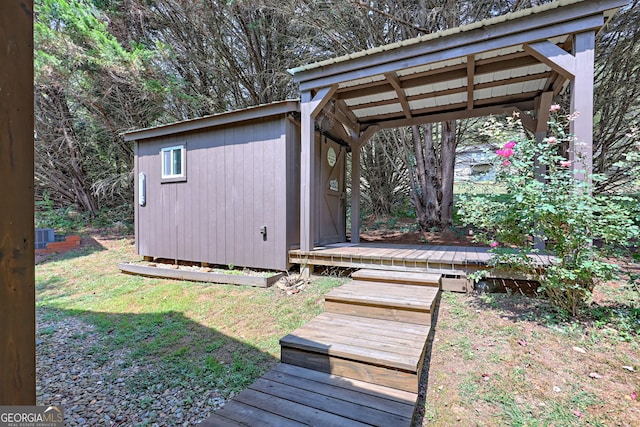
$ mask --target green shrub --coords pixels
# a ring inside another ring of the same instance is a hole
[[[496,152],[497,184],[504,185],[507,194],[498,195],[464,195],[460,197],[460,214],[464,224],[477,227],[476,236],[491,245],[494,255],[491,264],[494,268],[511,269],[533,276],[541,283],[541,289],[555,306],[575,315],[588,299],[597,281],[610,279],[617,274],[617,266],[608,260],[636,243],[640,230],[633,217],[637,210],[627,208],[635,199],[617,195],[593,195],[593,186],[601,177],[593,175],[581,180],[577,178],[573,166],[561,153],[571,137],[558,122],[556,113],[552,115],[550,136],[541,142],[523,138],[519,141],[510,141]],[[545,242],[548,252],[555,256],[555,262],[541,269],[534,237]],[[536,177],[536,166],[541,173]]]

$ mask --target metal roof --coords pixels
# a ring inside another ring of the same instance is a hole
[[[206,116],[148,128],[131,131],[124,133],[124,141],[136,141],[176,134],[195,131],[218,126],[229,125],[249,120],[253,120],[286,113],[299,111],[299,100],[286,100],[220,113]]]
[[[538,44],[562,55],[571,53],[575,33],[600,30],[618,8],[626,4],[626,0],[561,0],[467,25],[302,66],[288,70],[300,85],[301,92],[309,91],[313,94],[326,87],[337,88],[322,113],[341,118],[341,122],[361,131],[369,126],[393,127],[517,110],[534,110],[535,100],[545,92],[560,93],[569,81],[567,74],[550,61],[542,59],[531,45]],[[340,126],[335,129],[341,134]]]
[[[351,53],[317,62],[300,66],[287,70],[292,75],[305,71],[347,61],[358,58],[396,49],[402,47],[427,42],[438,38],[447,37],[456,34],[473,30],[503,22],[555,9],[560,7],[591,0],[560,0],[553,2],[495,17],[450,29],[440,31],[397,42],[384,45],[353,53]]]

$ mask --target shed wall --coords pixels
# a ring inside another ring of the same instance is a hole
[[[211,128],[196,132],[167,136],[136,142],[136,176],[143,171],[146,175],[146,206],[138,206],[138,181],[136,177],[136,238],[138,253],[143,256],[219,264],[282,270],[288,269],[288,248],[299,242],[299,137],[293,124],[283,115],[245,122],[230,126]],[[186,182],[161,183],[161,148],[186,144]],[[266,241],[260,231],[265,225],[267,229]]]

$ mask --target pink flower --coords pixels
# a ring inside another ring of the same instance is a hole
[[[553,113],[559,111],[561,108],[561,106],[557,104],[553,104],[555,105],[551,105],[549,111]]]
[[[489,246],[492,248],[494,248],[500,245],[499,244],[497,241],[492,241],[494,242],[491,242]]]
[[[510,141],[506,143],[505,142],[504,147],[506,149],[512,149],[516,146],[516,142],[514,141]]]
[[[496,154],[501,157],[507,158],[513,155],[513,150],[510,148],[505,148],[496,151]]]
[[[502,163],[502,165],[506,167],[506,166],[510,166],[511,164],[512,163],[508,160],[504,160]]]
[[[571,161],[569,160],[563,160],[565,161],[560,161],[560,166],[565,167],[570,167],[571,165]]]
[[[557,141],[556,137],[552,136],[551,136],[547,138],[547,142],[550,144],[555,144]]]

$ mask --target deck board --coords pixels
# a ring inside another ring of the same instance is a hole
[[[360,270],[353,273],[351,276],[354,280],[364,280],[368,281],[385,282],[401,283],[422,286],[429,286],[438,287],[441,274],[401,272],[378,270]]]
[[[368,426],[368,424],[360,422],[329,412],[319,410],[294,401],[290,399],[294,396],[287,398],[280,397],[250,388],[242,392],[233,399],[236,401],[254,407],[266,413],[270,411],[277,411],[278,414],[285,414],[287,418],[298,424],[291,425],[327,426],[362,427]],[[259,424],[250,424],[262,426],[262,419],[258,418],[254,422],[259,421]]]
[[[284,351],[284,347],[281,358],[281,362],[339,376],[355,379],[405,391],[417,394],[419,385],[419,376],[414,373],[401,370],[395,370],[382,366],[373,365],[357,361],[338,358],[333,358],[325,354],[321,354],[290,348]],[[419,367],[422,368],[422,361]]]
[[[312,391],[310,387],[299,388],[294,386],[295,382],[289,384],[278,382],[262,377],[249,386],[251,390],[261,392],[270,396],[297,403],[306,407],[334,415],[367,425],[393,425],[410,423],[411,419],[407,417],[403,417],[394,412],[389,412],[370,406],[361,398],[356,402],[350,400],[353,394],[334,387],[324,387],[317,385]],[[325,419],[324,423],[330,421]]]
[[[286,374],[306,379],[311,381],[315,384],[328,384],[367,395],[382,398],[414,407],[417,396],[413,393],[386,387],[375,384],[328,374],[281,363],[275,366],[272,371]]]
[[[353,360],[368,364],[384,366],[412,373],[417,372],[418,360],[421,349],[401,349],[397,346],[389,346],[380,342],[347,340],[347,342],[335,342],[342,338],[351,338],[349,337],[340,337],[329,334],[318,333],[309,329],[303,332],[289,334],[280,340],[283,356],[286,351],[284,347],[293,349],[297,349],[322,355],[349,360]]]
[[[325,297],[331,297],[338,294],[351,294],[360,295],[364,297],[378,297],[382,299],[387,298],[410,303],[415,302],[422,302],[430,301],[437,292],[437,288],[433,287],[412,285],[413,284],[393,283],[388,283],[354,280],[328,293]]]
[[[311,251],[303,251],[296,249],[289,251],[289,259],[291,263],[351,268],[422,272],[453,274],[459,276],[486,268],[492,256],[488,247],[444,246],[436,245],[399,245],[380,243],[342,243],[318,247]],[[527,278],[509,271],[490,271],[490,277],[516,278]],[[551,255],[535,255],[534,260],[542,266],[551,264],[555,260]]]
[[[367,328],[373,328],[385,334],[392,334],[396,331],[416,336],[425,336],[429,331],[428,326],[411,324],[402,324],[401,329],[394,325],[394,322],[371,318],[367,319],[363,318],[359,318],[358,325],[363,332],[367,332]],[[337,324],[345,324],[352,325],[354,321],[352,316],[327,312],[325,312],[313,319],[315,321],[319,321],[325,319],[329,322]]]
[[[393,335],[388,331],[378,332],[372,328],[366,330],[368,339],[376,341],[384,341],[390,344],[400,346],[415,347],[424,342],[424,338],[409,334],[402,336],[397,334]],[[327,322],[316,322],[315,324],[306,326],[313,331],[331,331],[331,333],[339,335],[345,338],[353,338],[355,339],[362,338],[362,329],[358,331],[352,330],[348,324],[334,324]]]
[[[384,413],[400,415],[405,418],[410,418],[413,412],[413,404],[399,401],[353,389],[340,387],[339,382],[349,382],[349,380],[343,378],[334,384],[329,384],[322,382],[310,381],[309,379],[273,370],[261,377],[266,380],[286,386],[286,390],[292,393],[299,394],[304,391],[335,398],[348,402],[357,402],[359,407],[370,408],[375,410],[374,414],[378,416],[384,416]]]

